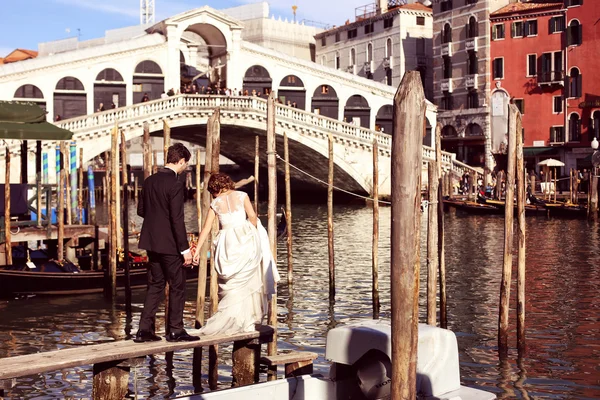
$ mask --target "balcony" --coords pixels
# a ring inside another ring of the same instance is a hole
[[[441,80],[441,90],[444,92],[452,93],[453,87],[452,83],[452,79],[445,79]]]
[[[465,43],[466,50],[469,51],[473,51],[478,52],[477,39],[476,37],[473,38],[468,38]]]
[[[452,56],[452,43],[443,43],[441,46],[441,55],[444,56]]]
[[[469,88],[476,88],[478,85],[478,74],[469,74],[471,75],[466,75],[465,81],[466,83],[466,87]]]
[[[537,81],[539,86],[546,85],[555,85],[555,84],[564,86],[565,75],[564,71],[551,71],[549,72],[541,72],[537,74]]]

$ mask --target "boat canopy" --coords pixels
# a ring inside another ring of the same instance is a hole
[[[70,140],[73,134],[69,131],[58,127],[46,121],[46,111],[34,103],[25,103],[9,101],[0,101],[0,139],[35,140]]]

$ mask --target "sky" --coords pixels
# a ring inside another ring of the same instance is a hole
[[[0,57],[4,57],[16,48],[36,50],[39,43],[79,36],[81,41],[103,37],[106,30],[125,27],[139,24],[139,12],[140,0],[0,0]],[[270,0],[270,13],[276,17],[293,19],[292,5],[298,6],[296,16],[297,22],[304,19],[332,25],[341,25],[347,20],[354,21],[355,8],[374,2],[376,0]],[[257,2],[257,0],[156,0],[156,22],[181,12],[207,5],[219,9]]]

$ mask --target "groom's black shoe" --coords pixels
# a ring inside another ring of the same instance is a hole
[[[200,339],[200,337],[198,336],[194,336],[190,335],[185,331],[181,331],[183,332],[175,333],[172,332],[167,335],[166,340],[170,342],[191,341],[195,341]]]
[[[147,331],[143,331],[139,330],[136,334],[134,339],[133,340],[134,342],[139,343],[155,341],[158,341],[163,340],[158,336],[153,333]]]

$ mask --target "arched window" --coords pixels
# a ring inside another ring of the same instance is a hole
[[[373,51],[372,44],[370,43],[368,43],[367,47],[366,60],[367,62],[371,62],[373,58]]]
[[[321,65],[326,65],[326,57],[324,54],[321,58]]]
[[[350,55],[349,64],[350,66],[354,66],[356,63],[356,51],[353,47],[350,51]]]
[[[467,25],[467,37],[470,38],[474,38],[478,36],[478,24],[476,19],[473,15],[469,18],[469,22]]]
[[[442,32],[442,43],[450,43],[452,40],[452,29],[449,23],[446,23]]]
[[[571,69],[569,79],[569,97],[574,98],[578,98],[582,96],[582,77],[580,73],[579,69],[575,67]]]
[[[571,21],[567,30],[567,42],[569,46],[576,46],[581,45],[582,41],[582,28],[581,24],[576,20]]]
[[[577,142],[580,141],[581,133],[581,121],[578,113],[572,113],[569,119],[569,141],[573,142]]]
[[[386,42],[386,47],[385,58],[386,56],[389,60],[392,56],[392,39],[390,38],[388,38]]]

